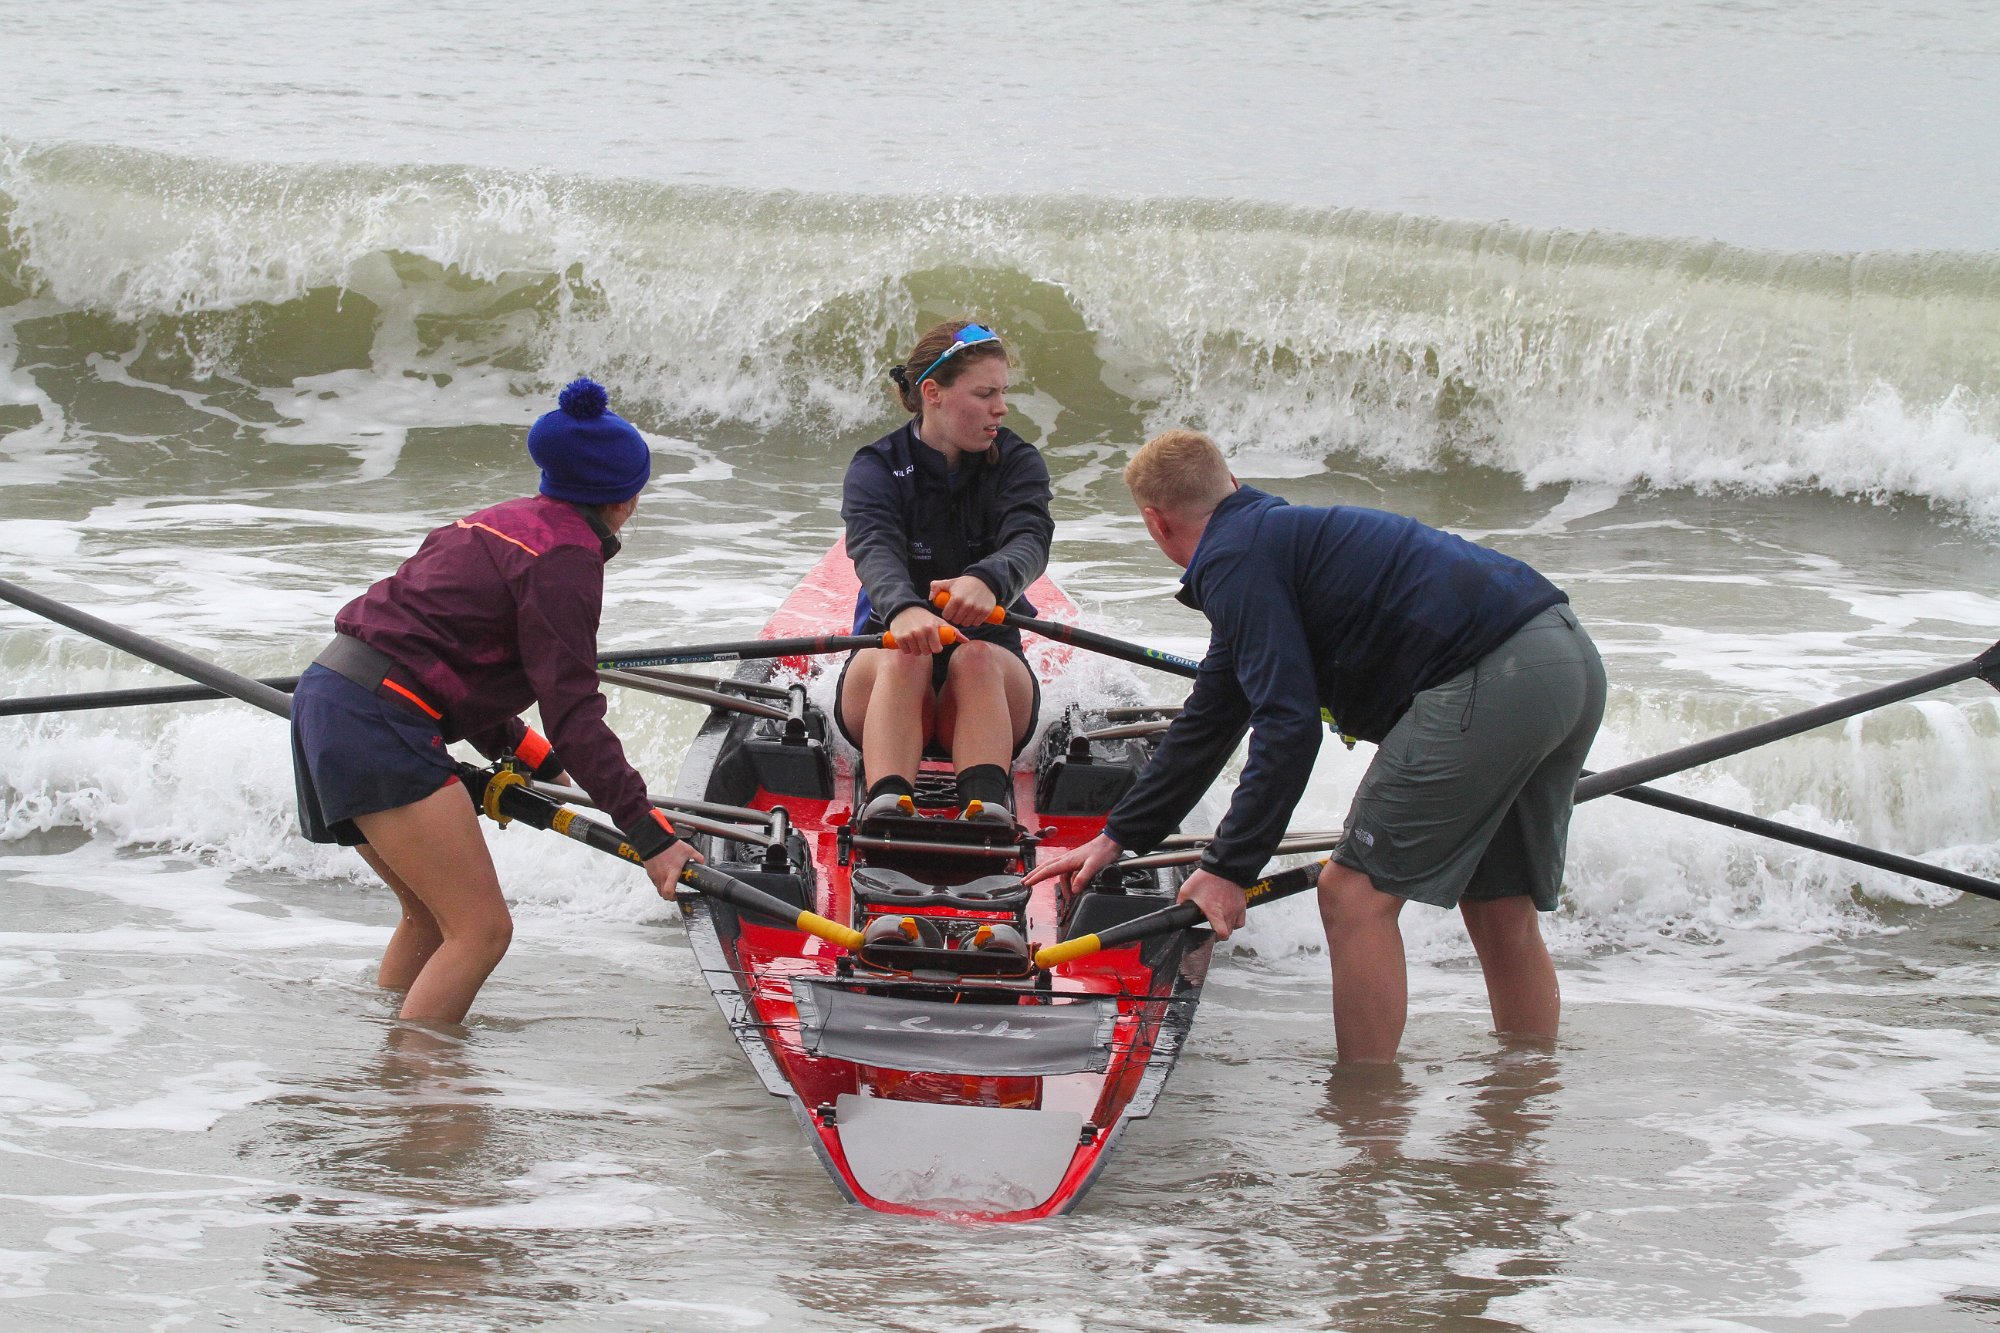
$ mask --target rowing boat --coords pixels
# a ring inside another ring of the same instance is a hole
[[[1207,931],[1179,930],[1040,971],[1031,962],[1034,948],[1106,929],[1170,904],[1186,866],[1133,870],[1064,904],[1050,883],[1027,888],[1021,878],[1034,859],[1089,841],[1149,756],[1152,736],[1113,735],[1105,709],[1068,705],[1015,763],[1015,827],[949,819],[950,767],[929,761],[917,780],[920,815],[855,824],[860,766],[803,684],[806,658],[741,663],[721,688],[749,705],[716,702],[687,753],[674,801],[689,812],[724,812],[747,823],[699,834],[697,844],[716,870],[863,934],[855,951],[706,896],[683,904],[692,946],[724,1019],[768,1090],[789,1103],[831,1177],[851,1201],[887,1213],[1012,1223],[1063,1214],[1084,1195],[1128,1124],[1151,1113],[1189,1031],[1213,944]],[[823,633],[851,618],[857,586],[851,563],[837,542],[764,626],[766,639]],[[1031,639],[1027,653],[1047,696],[1072,664],[1072,648]],[[1075,605],[1045,577],[1028,594],[1053,619],[1075,618]]]

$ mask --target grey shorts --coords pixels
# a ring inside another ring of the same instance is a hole
[[[1467,671],[1419,694],[1382,742],[1355,796],[1335,860],[1368,876],[1378,891],[1448,909],[1465,899],[1488,901],[1526,893],[1541,912],[1555,910],[1562,878],[1573,790],[1605,710],[1606,682],[1599,654],[1566,603],[1541,613]]]

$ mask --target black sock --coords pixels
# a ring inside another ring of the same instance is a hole
[[[915,789],[910,779],[901,776],[891,775],[874,782],[870,787],[867,794],[867,801],[871,802],[878,797],[886,793],[914,797]]]
[[[956,795],[961,808],[976,799],[988,806],[1012,808],[1009,800],[1011,783],[1008,770],[1000,765],[984,764],[970,767],[958,773],[956,779]]]

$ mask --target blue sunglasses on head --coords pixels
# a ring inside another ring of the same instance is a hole
[[[959,352],[969,347],[999,340],[998,335],[986,327],[976,324],[968,324],[957,333],[956,340],[911,384],[913,389],[931,376],[939,366]]]

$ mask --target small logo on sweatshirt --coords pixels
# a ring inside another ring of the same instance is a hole
[[[1374,834],[1365,829],[1355,829],[1350,831],[1352,836],[1363,845],[1372,849],[1375,844]]]

